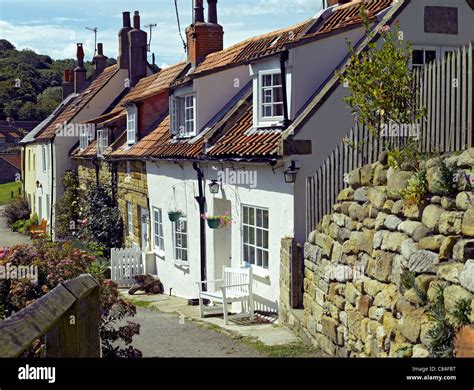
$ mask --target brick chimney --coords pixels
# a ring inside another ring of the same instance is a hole
[[[62,84],[62,98],[63,100],[72,93],[74,92],[74,71],[71,69],[68,69],[64,70],[64,76]]]
[[[351,2],[353,0],[326,0],[327,4],[327,7],[330,7],[339,4],[341,5],[347,3]]]
[[[95,66],[94,73],[93,77],[96,78],[101,74],[106,67],[107,58],[103,53],[103,45],[102,43],[98,43],[97,48],[97,55],[94,57],[93,62]]]
[[[77,66],[74,70],[74,92],[77,93],[81,92],[84,88],[86,84],[86,70],[84,66],[84,52],[82,43],[77,43]]]
[[[204,13],[203,0],[194,0],[195,2],[193,24],[189,26],[186,30],[188,49],[188,60],[193,66],[197,66],[200,63],[210,54],[223,50],[223,38],[224,34],[223,27],[217,23],[217,0],[208,0],[208,22],[204,22]]]
[[[133,20],[133,29],[128,32],[129,48],[129,70],[130,86],[135,86],[139,80],[147,75],[147,33],[140,29],[140,16],[138,11],[135,10]]]
[[[118,32],[119,40],[119,55],[117,59],[117,63],[121,69],[129,69],[129,43],[128,32],[132,30],[131,26],[130,17],[130,12],[126,11],[122,13],[123,15],[123,25],[122,29]]]

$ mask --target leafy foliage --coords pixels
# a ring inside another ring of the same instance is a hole
[[[76,224],[78,223],[80,210],[79,201],[79,194],[78,190],[79,182],[76,172],[68,171],[63,178],[64,192],[62,196],[56,204],[56,234],[59,239],[64,239],[72,237],[75,233]]]
[[[456,302],[454,310],[450,313],[447,312],[445,304],[444,293],[446,285],[440,283],[436,288],[435,298],[428,312],[428,317],[433,324],[428,331],[427,335],[430,340],[429,347],[431,353],[433,357],[446,358],[454,357],[454,345],[456,333],[461,327],[470,323],[469,317],[471,310],[469,300],[463,299]]]
[[[31,211],[28,204],[26,199],[22,197],[18,197],[20,198],[16,198],[5,207],[2,211],[2,217],[5,221],[8,227],[13,227],[14,223],[20,220],[29,220]]]
[[[406,188],[400,191],[400,195],[404,198],[404,201],[408,204],[414,204],[419,205],[425,198],[428,190],[428,186],[426,174],[426,170],[421,170],[414,173],[413,175],[409,180]]]
[[[445,160],[441,160],[438,165],[440,172],[440,176],[438,180],[435,184],[436,190],[445,196],[452,196],[457,194],[457,185],[456,181],[457,173],[458,172],[455,166],[450,166]]]
[[[26,220],[19,220],[14,223],[11,228],[13,232],[17,232],[22,234],[26,234],[29,232],[29,228],[34,225],[38,225],[39,221],[38,215],[34,214],[32,217]]]
[[[396,148],[391,145],[385,145],[388,152],[388,165],[396,170],[402,169],[402,166],[407,166],[411,169],[415,170],[419,168],[420,162],[426,159],[426,154],[421,153],[418,148],[419,144],[415,139],[409,139],[403,146],[402,148]]]
[[[72,59],[60,60],[54,60],[46,55],[40,55],[29,49],[18,50],[7,40],[1,39],[0,45],[0,119],[4,119],[9,116],[19,120],[43,120],[61,101],[61,86],[64,69],[74,69],[76,61]],[[85,65],[90,76],[93,68],[92,63],[86,61]]]
[[[427,291],[422,288],[416,281],[416,273],[409,271],[404,271],[401,276],[401,285],[407,290],[413,289],[414,290],[421,305],[426,305],[428,301]]]
[[[102,244],[109,252],[110,248],[121,247],[123,243],[123,224],[119,210],[115,201],[112,197],[109,189],[105,186],[101,184],[91,186],[86,193],[81,203],[81,208],[80,217],[83,218],[83,225],[79,231],[79,237],[85,241],[89,241]]]
[[[101,319],[100,332],[102,344],[102,356],[107,357],[142,357],[141,352],[131,346],[134,336],[139,334],[140,327],[137,323],[127,322],[122,326],[117,323],[128,317],[132,317],[137,313],[134,305],[123,300],[119,296],[117,285],[104,277],[105,267],[99,263],[91,253],[75,248],[72,242],[55,243],[38,240],[32,245],[20,245],[12,248],[3,263],[19,266],[38,266],[38,284],[28,279],[14,280],[7,280],[0,289],[0,314],[5,318],[20,310],[55,288],[58,284],[86,273],[90,273],[97,278],[101,285],[100,298],[100,305]],[[38,340],[26,356],[39,356],[44,349],[42,340]],[[117,342],[123,343],[126,347],[116,346]]]
[[[347,41],[351,56],[351,62],[347,69],[339,74],[341,83],[349,88],[352,93],[343,99],[359,122],[368,127],[372,133],[378,135],[382,125],[390,123],[413,123],[420,119],[424,114],[423,110],[418,109],[416,105],[416,93],[413,87],[413,76],[408,66],[410,59],[411,47],[410,43],[405,43],[398,23],[393,32],[388,25],[377,31],[371,28],[371,23],[366,14],[365,6],[361,6],[361,15],[366,32],[366,38],[370,41],[367,51],[359,53],[351,42]],[[382,45],[379,49],[373,39],[377,33],[381,33]]]

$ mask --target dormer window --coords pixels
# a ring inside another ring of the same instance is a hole
[[[132,145],[136,143],[137,121],[137,110],[136,106],[129,106],[131,107],[127,107],[127,143],[128,145]]]
[[[97,132],[97,156],[102,157],[105,151],[109,145],[109,134],[108,129],[99,129]]]
[[[93,132],[89,130],[89,126],[81,126],[80,133],[80,149],[83,150],[87,148],[90,143],[93,139]]]
[[[179,137],[184,138],[196,135],[195,106],[195,95],[186,95],[188,96],[176,97],[171,97],[171,118],[172,132]]]
[[[259,74],[259,112],[260,122],[274,122],[281,121],[283,118],[284,109],[283,98],[283,88],[281,72],[279,71],[266,71]]]

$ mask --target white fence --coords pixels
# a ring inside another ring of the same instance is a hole
[[[111,251],[111,274],[112,280],[116,282],[120,286],[132,286],[135,282],[134,277],[137,275],[144,275],[144,270],[143,263],[140,249],[136,248],[129,248],[125,249],[113,248]]]

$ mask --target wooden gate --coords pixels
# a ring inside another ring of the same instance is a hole
[[[123,287],[132,286],[135,282],[134,277],[138,275],[144,275],[144,269],[142,257],[140,249],[136,248],[112,248],[111,253],[111,274],[112,280],[116,282],[119,286]]]

